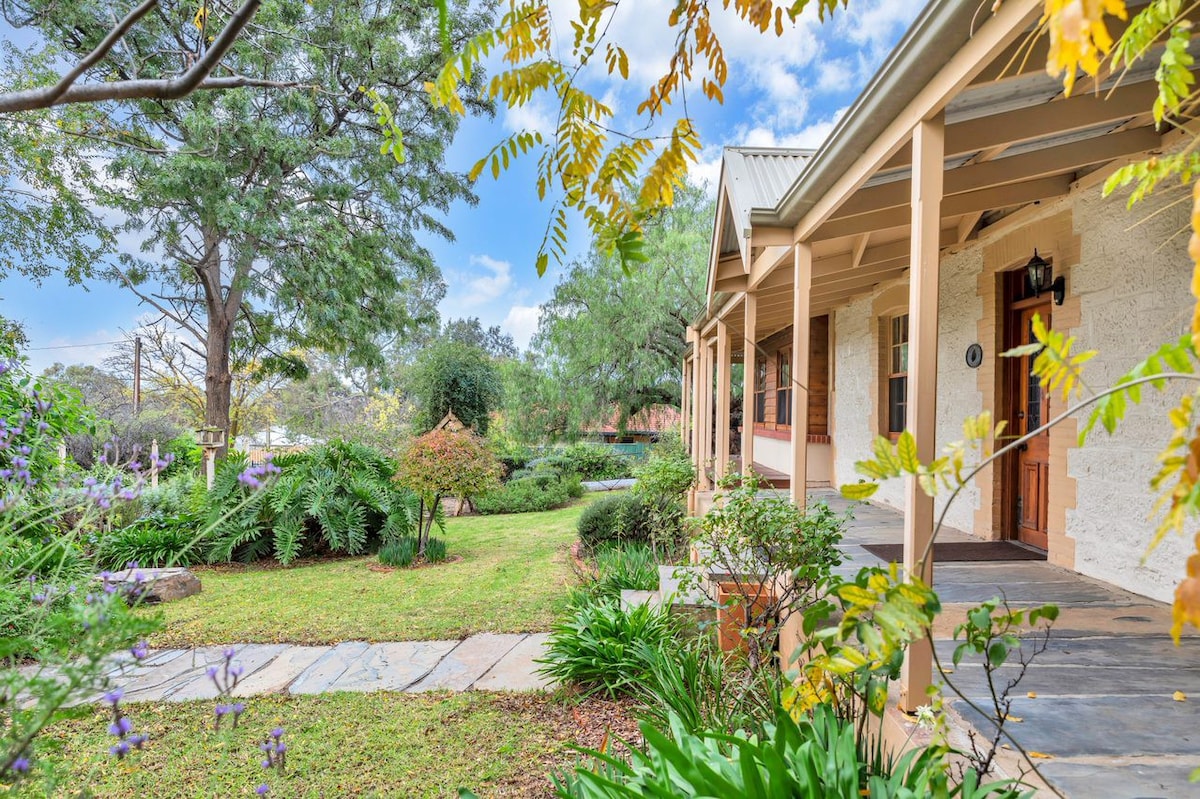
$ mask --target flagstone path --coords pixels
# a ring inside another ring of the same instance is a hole
[[[243,671],[232,694],[244,697],[267,694],[314,694],[343,691],[404,691],[408,692],[485,690],[504,691],[542,690],[550,683],[535,672],[549,634],[504,634],[482,633],[460,640],[379,643],[345,642],[330,646],[306,646],[282,644],[256,644],[234,645],[233,665],[240,665]],[[156,650],[139,663],[126,658],[109,673],[114,683],[123,689],[125,701],[182,701],[215,698],[219,692],[206,669],[224,664],[226,647],[210,646],[189,649]]]

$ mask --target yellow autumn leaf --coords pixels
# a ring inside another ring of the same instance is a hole
[[[1005,722],[1018,723],[1023,723],[1023,717],[1016,716],[1011,714],[1005,717]]]
[[[1030,758],[1037,759],[1051,759],[1055,756],[1045,753],[1033,750],[1029,750],[1027,753]]]
[[[1086,74],[1094,76],[1098,73],[1102,59],[1114,45],[1104,18],[1108,14],[1123,20],[1127,18],[1124,0],[1046,0],[1042,20],[1049,30],[1050,42],[1046,65],[1047,73],[1054,77],[1062,75],[1065,92],[1069,95],[1074,85],[1078,70],[1082,69]]]
[[[1176,690],[1172,696],[1173,700],[1177,702],[1183,702],[1187,700],[1187,696],[1183,691]]]
[[[1033,691],[1029,691],[1026,696],[1031,699],[1035,699],[1038,697],[1037,693]]]

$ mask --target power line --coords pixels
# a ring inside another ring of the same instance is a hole
[[[80,344],[62,345],[42,347],[27,347],[25,351],[41,351],[80,348],[107,346],[123,343],[123,340],[91,343],[87,344]]]

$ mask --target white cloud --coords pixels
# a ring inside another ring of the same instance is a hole
[[[493,258],[485,254],[471,256],[470,263],[472,267],[480,266],[487,270],[486,274],[475,273],[474,277],[469,277],[466,283],[467,290],[458,297],[460,304],[470,307],[482,305],[496,299],[505,293],[512,286],[512,268],[510,262]]]
[[[539,98],[522,106],[506,109],[503,116],[504,126],[511,132],[527,131],[536,132],[547,138],[552,136],[555,130],[555,123],[548,104]]]
[[[533,306],[513,305],[501,325],[502,330],[512,336],[517,347],[522,350],[528,347],[530,341],[537,329],[542,311],[541,306]]]

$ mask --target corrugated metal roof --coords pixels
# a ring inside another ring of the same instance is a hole
[[[730,203],[734,211],[737,230],[749,229],[751,213],[756,210],[773,210],[788,189],[799,175],[807,161],[815,151],[810,149],[779,148],[725,147],[724,154],[726,176],[730,194]]]

